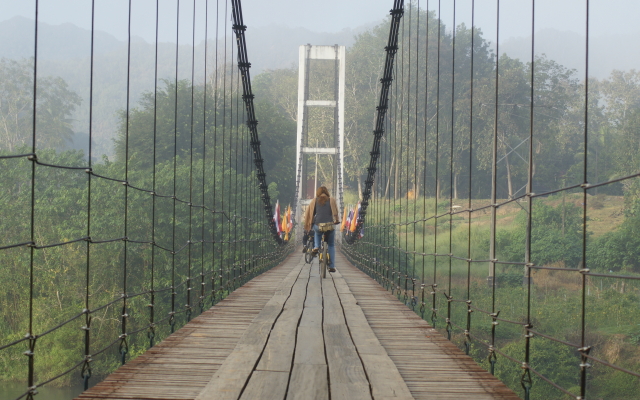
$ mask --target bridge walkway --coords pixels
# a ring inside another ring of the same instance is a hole
[[[80,395],[78,399],[144,400],[267,399],[430,399],[519,399],[505,385],[484,370],[373,280],[353,266],[338,252],[337,259],[338,272],[321,280],[316,261],[311,265],[305,264],[301,253],[294,253],[280,265],[252,280],[155,347],[117,370],[102,382]]]

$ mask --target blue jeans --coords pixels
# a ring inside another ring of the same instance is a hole
[[[326,233],[326,241],[328,245],[328,250],[330,261],[328,267],[331,268],[335,268],[334,259],[335,261],[335,230]],[[313,226],[313,230],[315,234],[314,237],[314,247],[320,249],[321,245],[322,238],[323,232],[320,232],[318,225],[314,224]]]

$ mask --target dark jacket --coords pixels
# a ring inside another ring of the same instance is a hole
[[[306,211],[304,219],[304,227],[305,231],[311,230],[313,223],[314,214],[316,202],[318,198],[314,198],[310,203]],[[340,221],[336,202],[334,198],[328,198],[331,206],[333,217],[333,221],[335,225]]]

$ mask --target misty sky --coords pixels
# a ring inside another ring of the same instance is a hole
[[[242,0],[245,23],[250,28],[274,24],[292,27],[302,27],[319,32],[335,32],[348,28],[355,28],[382,20],[392,6],[393,0]],[[640,14],[640,2],[635,0],[591,0],[591,34],[595,36],[611,34],[634,34],[640,32],[637,19]],[[585,0],[536,0],[536,30],[550,28],[584,34],[585,30]],[[86,29],[90,28],[91,0],[40,0],[40,21],[55,25],[69,22]],[[519,36],[529,36],[531,29],[531,0],[503,0],[501,4],[500,41]],[[96,29],[107,32],[124,41],[127,36],[127,0],[96,0]],[[149,42],[155,42],[155,0],[133,0],[133,14],[132,35],[140,37]],[[496,0],[476,0],[476,24],[484,30],[486,37],[491,40],[495,39]],[[160,0],[160,41],[175,41],[176,0]],[[34,19],[34,0],[0,0],[0,20],[5,20],[18,15]],[[191,43],[191,20],[193,13],[193,0],[181,0],[180,25],[184,28],[180,33],[180,43]],[[457,0],[457,22],[471,23],[471,0]],[[196,0],[196,37],[204,38],[204,0]],[[209,0],[209,36],[215,36],[216,0]],[[452,5],[454,0],[442,0],[442,18],[450,25],[453,20]],[[430,0],[429,9],[436,9],[438,0]],[[224,11],[224,2],[219,0],[221,15]],[[428,1],[420,0],[420,5],[423,9]],[[219,24],[225,23],[221,16]]]

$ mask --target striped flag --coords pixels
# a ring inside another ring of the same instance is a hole
[[[351,221],[353,216],[353,208],[350,208],[347,217],[345,224],[345,228],[347,231],[350,230]]]
[[[279,221],[280,210],[279,201],[277,201],[276,204],[274,216],[274,220],[276,228],[276,231],[279,235],[281,231],[280,220]]]

